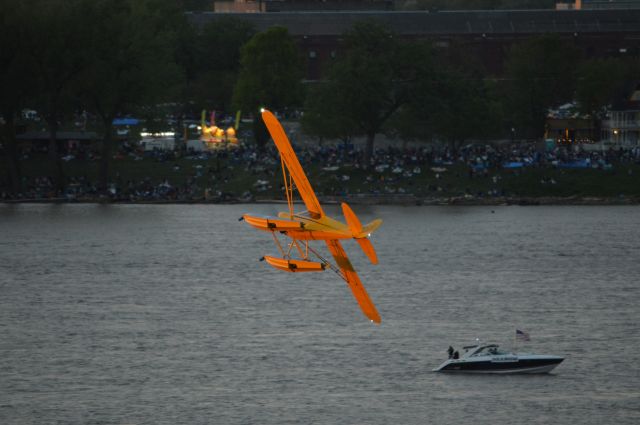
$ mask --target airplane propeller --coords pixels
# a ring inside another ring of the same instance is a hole
[[[351,231],[354,238],[373,265],[374,264],[378,264],[378,260],[376,252],[369,238],[371,232],[377,228],[382,222],[378,220],[373,221],[364,228],[356,215],[350,207],[346,203],[342,203],[341,205],[346,222]]]

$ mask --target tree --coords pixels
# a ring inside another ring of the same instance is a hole
[[[335,91],[327,89],[320,83],[321,85],[310,88],[307,93],[304,108],[304,114],[301,120],[302,129],[305,133],[319,137],[321,139],[340,139],[347,142],[355,135],[355,124],[348,115],[342,113],[336,107],[339,103],[341,94]]]
[[[180,0],[181,5],[182,3],[182,8],[188,11],[210,11],[212,7],[212,3],[211,0]]]
[[[509,107],[514,122],[524,133],[534,137],[542,136],[547,112],[549,108],[559,103],[571,101],[574,93],[576,64],[579,57],[578,51],[573,47],[566,45],[557,36],[547,35],[531,39],[511,49],[507,62],[507,74],[510,80]]]
[[[580,64],[577,73],[578,77],[576,91],[576,98],[580,112],[591,116],[596,139],[600,137],[600,124],[606,114],[608,107],[623,87],[627,80],[632,75],[627,75],[631,67],[623,61],[618,59],[611,58],[609,59],[595,59],[586,61]]]
[[[58,154],[57,139],[59,124],[65,115],[73,109],[72,90],[76,84],[75,80],[85,65],[85,55],[89,47],[87,33],[89,28],[85,16],[90,0],[37,0],[28,3],[30,14],[30,28],[22,46],[30,52],[36,77],[34,84],[37,95],[34,100],[39,112],[44,115],[49,131],[49,155],[55,166],[54,183],[59,192],[64,188],[64,178],[61,161]]]
[[[255,33],[254,27],[247,21],[237,18],[230,18],[226,17],[214,20],[208,23],[197,37],[196,44],[198,55],[197,73],[194,79],[192,93],[196,102],[213,109],[228,111],[232,101],[233,91],[236,84],[240,68],[240,53],[242,46],[246,44]]]
[[[401,128],[404,138],[422,138],[435,136],[454,145],[459,145],[470,139],[476,139],[490,137],[500,132],[501,120],[501,107],[494,94],[491,86],[480,77],[467,74],[453,69],[441,68],[433,81],[429,83],[430,87],[423,88],[413,93],[409,108],[405,108],[406,118]]]
[[[3,123],[1,129],[0,136],[7,155],[9,186],[14,195],[21,193],[21,169],[17,151],[15,121],[28,96],[32,94],[33,76],[32,71],[33,67],[29,60],[28,51],[20,41],[26,37],[24,33],[28,28],[28,15],[22,2],[10,5],[6,2],[0,2],[0,55],[0,112]]]
[[[363,21],[358,23],[345,35],[347,46],[346,54],[336,62],[330,71],[328,81],[315,93],[322,100],[316,101],[312,100],[307,103],[309,110],[305,113],[322,116],[328,125],[338,131],[348,131],[352,134],[366,136],[365,163],[368,168],[373,152],[376,134],[386,130],[396,122],[394,118],[411,99],[411,94],[421,86],[428,87],[426,81],[431,79],[434,72],[431,61],[431,52],[427,45],[416,43],[403,43],[382,25],[374,21]]]
[[[298,105],[302,99],[301,80],[303,73],[297,47],[285,27],[272,27],[267,30],[253,36],[241,49],[240,72],[234,91],[233,100],[236,109],[251,111],[254,115],[254,134],[258,146],[263,147],[268,139],[258,112],[260,107],[266,107],[273,110],[278,110]]]
[[[556,0],[419,0],[416,2],[405,2],[405,5],[400,7],[406,9],[453,10],[472,10],[515,9],[551,9],[555,8]]]
[[[133,112],[138,107],[171,97],[172,93],[167,91],[181,75],[174,56],[175,28],[172,24],[175,20],[177,10],[170,0],[95,0],[88,16],[92,24],[92,31],[90,37],[93,47],[87,58],[87,67],[83,75],[81,90],[87,104],[99,117],[102,123],[103,135],[101,158],[99,172],[99,187],[104,191],[108,189],[110,161],[112,155],[113,133],[113,121],[119,113]]]

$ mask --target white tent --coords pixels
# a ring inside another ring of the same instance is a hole
[[[150,151],[155,149],[160,150],[174,150],[175,146],[175,142],[174,138],[170,137],[161,137],[157,138],[149,137],[144,137],[141,141],[145,151]]]

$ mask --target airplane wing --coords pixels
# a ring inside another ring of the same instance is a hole
[[[346,254],[342,246],[338,240],[327,240],[326,242],[329,250],[335,259],[338,266],[341,270],[355,298],[364,314],[371,320],[377,323],[381,322],[380,316],[353,267]]]
[[[284,130],[276,117],[268,110],[262,111],[262,117],[277,148],[294,182],[307,209],[313,218],[319,218],[325,215],[316,196],[293,149],[286,135]]]

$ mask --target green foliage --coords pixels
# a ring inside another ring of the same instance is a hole
[[[74,108],[73,93],[79,75],[86,65],[85,56],[91,45],[89,38],[90,24],[85,18],[89,0],[72,0],[68,1],[58,0],[32,0],[27,3],[30,10],[30,25],[25,31],[22,47],[29,51],[34,67],[34,77],[32,83],[35,93],[32,103],[45,118],[53,135],[58,122]]]
[[[370,142],[376,133],[383,132],[398,134],[404,139],[429,139],[435,136],[448,141],[455,142],[492,136],[499,132],[501,125],[501,107],[495,96],[495,91],[478,75],[458,71],[441,63],[436,63],[430,45],[416,42],[402,42],[380,24],[368,21],[357,24],[346,36],[348,49],[344,57],[338,60],[329,75],[329,81],[311,90],[306,102],[303,126],[306,132],[320,137],[337,138],[348,138],[355,135],[366,136]]]
[[[33,86],[34,90],[33,104],[47,122],[49,133],[49,155],[56,167],[56,171],[53,175],[54,183],[58,190],[62,190],[66,184],[61,163],[57,150],[57,134],[59,123],[75,109],[73,95],[78,76],[85,65],[85,54],[91,48],[89,36],[90,22],[85,17],[89,4],[89,0],[28,0],[27,7],[30,11],[29,25],[24,34],[23,47],[28,49],[34,68]]]
[[[575,84],[576,65],[579,61],[579,52],[573,47],[568,45],[556,36],[547,35],[530,39],[512,48],[507,63],[507,73],[511,83],[508,106],[511,113],[511,117],[519,133],[524,133],[533,137],[542,136],[547,109],[557,104],[572,101]]]
[[[273,110],[281,110],[285,108],[298,105],[302,97],[301,81],[303,74],[298,49],[285,27],[272,27],[264,32],[256,34],[242,47],[240,60],[241,66],[233,96],[234,109],[250,112],[254,113],[253,132],[256,143],[262,148],[268,140],[268,133],[259,115],[259,108],[264,107]]]
[[[183,9],[187,11],[213,11],[213,0],[179,0],[182,5]]]
[[[356,133],[356,126],[349,114],[346,114],[337,107],[340,103],[342,94],[327,87],[327,83],[318,83],[320,84],[309,88],[306,98],[304,109],[304,114],[301,121],[302,129],[306,134],[313,135],[322,139],[341,139],[347,141],[353,137]]]
[[[615,97],[623,87],[628,75],[626,75],[630,68],[626,62],[619,59],[610,58],[608,59],[595,59],[586,61],[580,64],[577,72],[578,78],[576,92],[576,98],[581,112],[592,115],[595,118],[603,118],[607,106],[611,104]]]
[[[398,8],[405,9],[432,10],[482,10],[505,9],[515,10],[518,9],[553,9],[557,0],[420,0],[416,1],[407,1]]]
[[[255,30],[251,24],[242,19],[225,17],[211,21],[202,30],[199,34],[193,34],[189,45],[181,44],[180,48],[187,52],[192,52],[193,67],[186,67],[189,71],[187,85],[187,96],[190,100],[195,102],[199,109],[229,110],[240,67],[240,48],[254,35]]]
[[[448,71],[441,82],[438,93],[441,100],[438,108],[433,115],[434,131],[444,140],[455,143],[461,143],[467,140],[488,137],[494,135],[499,131],[501,114],[499,102],[491,98],[490,90],[481,79],[471,78],[464,74],[453,71]]]
[[[25,31],[28,27],[29,15],[24,3],[12,4],[5,2],[0,2],[0,117],[0,143],[7,154],[8,160],[6,169],[10,188],[16,194],[21,192],[21,169],[17,150],[15,122],[18,118],[20,109],[24,106],[28,96],[33,94],[34,66],[27,49],[21,44]],[[4,178],[4,173],[0,171],[0,179]]]
[[[373,21],[365,21],[356,24],[346,35],[347,51],[344,57],[339,59],[331,71],[329,89],[339,94],[335,99],[334,108],[346,117],[354,124],[357,134],[364,135],[374,134],[380,131],[388,118],[408,99],[408,79],[414,77],[406,74],[410,59],[408,53],[394,35],[382,25]]]
[[[430,140],[434,138],[453,143],[461,143],[467,140],[489,138],[500,134],[502,119],[502,107],[496,94],[493,84],[482,79],[451,68],[439,68],[439,72],[433,74],[432,79],[425,79],[412,93],[408,105],[401,110],[394,125],[402,139]]]
[[[233,96],[235,108],[245,111],[256,111],[263,106],[273,110],[278,110],[299,104],[301,97],[301,81],[303,74],[298,49],[285,27],[272,27],[264,32],[255,35],[241,48],[241,68]]]
[[[427,82],[434,73],[431,61],[431,52],[426,44],[402,42],[384,26],[375,21],[363,21],[358,23],[345,35],[347,48],[344,56],[338,59],[330,71],[328,82],[312,90],[306,105],[305,129],[319,136],[333,137],[340,135],[344,138],[357,135],[367,136],[367,159],[372,155],[375,134],[384,131],[393,132],[403,106],[408,105],[413,94],[430,85]]]
[[[9,2],[0,2],[0,112],[4,115],[5,121],[9,118],[6,114],[11,114],[14,118],[20,107],[24,105],[27,95],[33,93],[33,80],[35,76],[33,70],[34,63],[29,54],[29,49],[20,41],[25,39],[25,32],[28,28],[29,16],[25,3],[9,4]]]
[[[174,61],[173,52],[175,37],[175,31],[170,25],[172,10],[166,7],[166,0],[99,0],[93,2],[91,13],[92,29],[91,35],[92,47],[87,56],[82,91],[95,111],[104,118],[113,117],[117,112],[128,113],[136,106],[171,98],[173,94],[166,91],[174,80],[180,78],[180,71]]]
[[[104,129],[104,135],[100,176],[100,187],[105,188],[108,182],[110,155],[113,129],[112,122],[118,113],[132,112],[141,106],[169,99],[176,95],[167,89],[175,86],[174,82],[181,77],[180,70],[175,61],[174,49],[177,30],[172,24],[177,10],[168,0],[93,0],[86,18],[92,23],[89,38],[91,42],[91,49],[86,52],[86,63],[80,88],[82,97],[91,110],[100,116]]]

